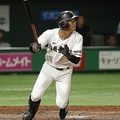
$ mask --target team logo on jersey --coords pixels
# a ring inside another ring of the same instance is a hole
[[[75,55],[77,55],[81,56],[82,52],[81,50],[75,50],[77,51],[73,51]]]
[[[73,52],[75,53],[81,53],[81,50],[77,50],[75,51]]]
[[[53,46],[49,44],[48,46],[48,50],[52,50],[56,52],[60,52],[58,50],[60,46],[57,46],[53,45]],[[75,54],[80,53],[80,51],[73,51]],[[69,50],[69,53],[72,53],[72,50]],[[52,44],[57,44],[54,42],[52,42]]]
[[[57,46],[55,46],[54,45],[53,50],[57,52]]]
[[[52,44],[56,44],[56,42],[52,42]]]

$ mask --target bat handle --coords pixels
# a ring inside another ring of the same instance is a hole
[[[31,24],[31,29],[32,27],[34,37],[37,45],[39,45],[38,40],[38,38],[35,26],[34,24]]]

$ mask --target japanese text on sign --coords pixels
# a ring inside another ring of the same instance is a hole
[[[19,53],[15,54],[14,53],[10,54],[0,54],[0,71],[15,70],[31,70],[32,68],[32,55],[28,53]]]
[[[100,51],[99,54],[99,68],[102,69],[120,69],[120,52],[118,51]]]

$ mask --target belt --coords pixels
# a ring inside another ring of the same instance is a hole
[[[68,68],[56,68],[57,70],[64,71],[62,70],[67,70],[71,67],[66,67]]]

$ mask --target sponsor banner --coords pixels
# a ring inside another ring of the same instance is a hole
[[[100,51],[99,54],[99,69],[120,69],[120,51]]]
[[[74,65],[74,68],[72,69],[77,70],[84,70],[85,68],[85,53],[83,51],[82,56],[82,58],[78,64]]]
[[[0,29],[1,29],[8,32],[9,30],[10,32],[10,22],[9,13],[10,9],[9,11],[9,5],[0,5]]]
[[[63,11],[61,10],[42,10],[41,13],[41,20],[48,21],[56,20],[57,16]],[[79,14],[79,10],[71,10],[75,13],[73,14]]]
[[[0,71],[25,71],[32,70],[32,54],[30,53],[6,53],[4,54],[0,54]]]

